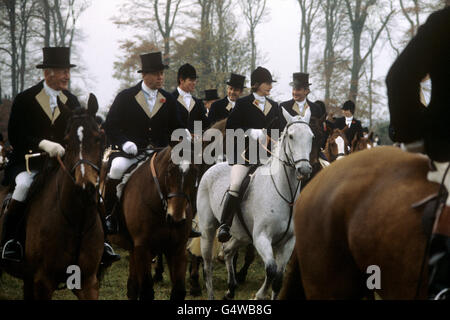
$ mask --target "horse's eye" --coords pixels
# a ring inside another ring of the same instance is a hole
[[[289,139],[293,139],[293,135],[291,134],[289,134]]]

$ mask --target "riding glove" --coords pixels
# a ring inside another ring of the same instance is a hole
[[[137,155],[137,148],[136,144],[130,141],[128,141],[124,143],[122,147],[123,151],[127,153],[127,154],[136,155]]]
[[[249,129],[249,135],[252,139],[257,140],[263,140],[265,137],[265,133],[264,135],[263,129]]]
[[[58,143],[47,140],[43,139],[45,140],[41,140],[39,144],[39,148],[48,153],[50,157],[54,157],[58,155],[61,157],[65,154],[65,149]]]

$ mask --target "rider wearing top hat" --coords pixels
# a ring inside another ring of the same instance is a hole
[[[275,128],[280,129],[281,125],[281,119],[285,119],[278,104],[267,97],[270,93],[274,81],[269,71],[263,67],[259,67],[251,73],[251,89],[252,93],[248,96],[238,99],[235,106],[227,119],[226,128],[234,130],[241,129],[249,134],[250,138],[264,145],[265,135],[263,131]],[[219,242],[225,242],[229,240],[231,236],[229,232],[234,214],[239,204],[239,193],[241,184],[248,172],[250,166],[260,162],[258,149],[256,158],[252,155],[249,154],[248,140],[246,138],[246,150],[244,158],[235,149],[234,157],[228,157],[228,163],[232,165],[229,190],[227,191],[221,218],[218,236]],[[256,162],[250,162],[254,157]]]
[[[443,182],[447,192],[450,192],[450,176],[448,172],[450,160],[450,132],[448,122],[450,115],[450,92],[449,88],[450,60],[450,1],[447,1],[447,7],[430,15],[425,24],[420,27],[416,35],[409,43],[390,68],[386,81],[388,91],[389,107],[391,119],[389,137],[394,141],[403,143],[407,150],[418,150],[422,148],[432,161],[436,170],[428,172],[428,180],[439,183]],[[429,291],[430,297],[450,288],[450,197],[447,196],[444,207],[439,217],[442,232],[435,232],[430,247],[430,276]],[[432,86],[431,97],[427,108],[421,100],[420,83],[428,74],[431,79]]]
[[[293,80],[290,84],[292,87],[292,93],[293,99],[286,101],[281,103],[280,106],[285,108],[292,116],[300,115],[305,122],[309,122],[311,116],[319,118],[325,113],[319,106],[307,99],[307,96],[310,92],[309,74],[305,73],[297,72],[299,73],[293,73]]]
[[[208,114],[208,118],[211,124],[211,125],[215,123],[228,117],[235,105],[237,100],[241,95],[243,91],[245,82],[245,77],[237,74],[231,73],[230,79],[227,83],[227,96],[224,98],[213,103]]]
[[[105,187],[105,204],[107,215],[108,233],[117,233],[117,220],[111,214],[117,201],[116,188],[120,182],[123,175],[130,166],[138,162],[136,157],[139,149],[144,149],[149,146],[156,147],[166,147],[169,143],[172,132],[176,129],[184,127],[178,112],[174,96],[162,89],[164,78],[164,70],[169,67],[163,64],[161,52],[154,52],[141,55],[142,69],[137,72],[142,74],[142,79],[138,84],[119,93],[115,99],[107,115],[103,126],[110,144],[121,151],[112,160]]]
[[[2,258],[11,261],[21,261],[23,257],[22,244],[16,239],[18,226],[23,219],[28,191],[37,173],[42,169],[43,159],[35,158],[29,165],[31,173],[26,172],[25,155],[31,153],[46,152],[50,157],[63,156],[65,152],[63,145],[64,134],[70,116],[70,112],[61,107],[61,103],[66,105],[71,111],[80,106],[76,97],[68,89],[70,77],[70,68],[75,67],[70,61],[70,47],[44,47],[43,52],[43,63],[35,67],[44,71],[44,80],[17,95],[13,102],[8,127],[8,136],[13,150],[5,174],[4,185],[16,184],[5,218],[3,228],[1,245],[3,245]],[[105,243],[105,249],[102,261],[112,262],[116,261],[117,257],[111,247]]]

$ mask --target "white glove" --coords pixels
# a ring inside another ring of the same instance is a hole
[[[263,129],[250,129],[249,134],[250,137],[254,140],[263,140],[265,137],[265,133],[264,135]]]
[[[54,157],[58,155],[61,157],[65,154],[65,149],[58,143],[43,139],[39,144],[39,148],[48,153],[50,157]]]
[[[138,152],[136,144],[130,141],[128,141],[124,143],[122,147],[123,151],[127,153],[127,154],[136,155],[137,155],[137,151]]]

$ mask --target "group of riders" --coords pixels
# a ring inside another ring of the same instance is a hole
[[[172,132],[177,129],[184,129],[192,133],[195,121],[201,121],[204,130],[221,120],[226,119],[226,129],[243,129],[248,135],[248,139],[264,140],[269,129],[284,129],[283,109],[293,116],[300,116],[303,121],[309,122],[311,117],[322,118],[326,113],[325,104],[320,101],[312,102],[307,97],[310,92],[309,74],[299,72],[293,73],[292,90],[292,99],[279,104],[269,98],[274,80],[269,70],[258,66],[251,74],[249,95],[242,97],[245,88],[245,76],[232,73],[227,83],[227,96],[220,100],[215,89],[205,91],[204,100],[193,96],[197,80],[196,69],[188,63],[179,68],[177,76],[177,88],[171,93],[164,90],[164,70],[169,67],[163,63],[161,52],[153,52],[140,55],[142,80],[134,86],[119,92],[111,106],[104,122],[100,124],[106,133],[108,144],[117,151],[111,156],[110,166],[105,181],[105,201],[106,217],[104,222],[105,244],[102,262],[111,263],[120,259],[106,240],[106,235],[117,233],[117,218],[113,213],[118,202],[116,189],[126,171],[138,161],[138,155],[149,147],[162,148],[169,144]],[[36,67],[43,70],[44,80],[17,95],[12,106],[8,128],[8,138],[12,149],[5,172],[3,186],[12,186],[13,192],[5,216],[0,247],[3,260],[22,261],[24,252],[18,236],[18,230],[25,220],[27,195],[34,178],[42,168],[44,159],[38,157],[26,165],[25,154],[44,152],[50,157],[64,157],[64,134],[70,115],[62,109],[62,104],[73,110],[80,107],[77,97],[68,90],[71,68],[76,66],[70,63],[70,47],[45,47],[43,51],[43,63]],[[443,179],[450,160],[450,136],[445,115],[449,114],[450,96],[448,86],[449,63],[450,7],[434,14],[420,30],[417,35],[398,58],[388,74],[387,81],[391,122],[390,132],[392,140],[405,143],[406,149],[418,140],[424,142],[425,151]],[[229,186],[223,208],[218,235],[219,242],[227,242],[230,238],[230,227],[239,202],[239,193],[242,182],[252,164],[245,155],[243,164],[240,153],[227,160],[232,167]],[[343,117],[324,122],[322,130],[327,131],[326,126],[345,130],[348,141],[352,141],[355,135],[363,135],[363,129],[360,121],[354,118],[355,102],[348,100],[342,106]],[[435,280],[448,282],[449,260],[449,236],[442,236],[438,240],[439,263],[447,278]],[[430,104],[426,108],[421,102],[419,92],[420,83],[427,74],[431,79],[433,88]],[[443,212],[448,212],[450,201],[448,198]],[[443,180],[448,191],[450,177]],[[191,237],[199,236],[198,232],[192,230]],[[438,42],[432,32],[442,37]]]

